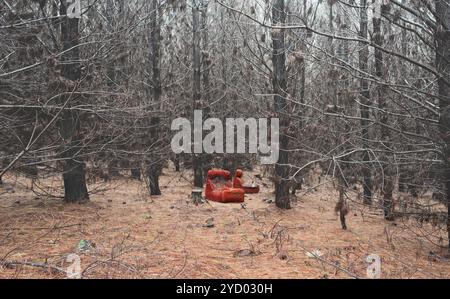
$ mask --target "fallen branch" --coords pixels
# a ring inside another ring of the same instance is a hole
[[[32,262],[20,261],[0,261],[0,264],[1,266],[12,267],[19,265],[41,268],[47,269],[54,270],[61,273],[67,274],[67,272],[65,269],[55,266],[45,263]]]
[[[308,253],[313,257],[345,273],[351,277],[356,279],[360,279],[361,277],[360,278],[357,274],[353,273],[346,269],[334,263],[328,261],[319,256],[313,252],[312,252],[308,250],[304,247],[302,245],[298,244],[299,247],[303,249],[306,253]]]
[[[28,227],[14,228],[16,227],[8,228],[8,230],[18,231],[16,230],[52,230],[68,228],[76,226],[81,226],[81,223],[77,223],[75,224],[70,224],[61,226],[45,227]]]

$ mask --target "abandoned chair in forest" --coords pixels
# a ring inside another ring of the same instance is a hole
[[[224,203],[240,203],[244,202],[244,190],[240,188],[235,188],[231,187],[231,172],[224,170],[209,170],[207,175],[207,179],[205,187],[205,197],[209,200]],[[218,187],[211,181],[217,178],[222,178],[226,180],[224,186]]]
[[[252,186],[246,186],[244,185],[244,181],[242,177],[243,176],[243,172],[241,169],[237,169],[236,172],[233,182],[233,188],[239,188],[243,189],[246,194],[251,194],[258,193],[260,189],[259,186],[254,186],[252,183]]]

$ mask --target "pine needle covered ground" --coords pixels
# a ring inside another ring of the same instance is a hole
[[[15,189],[0,188],[0,278],[65,278],[67,269],[74,263],[66,260],[73,253],[78,254],[83,278],[336,278],[367,277],[368,255],[375,254],[381,257],[381,278],[450,278],[450,260],[441,257],[443,250],[438,246],[447,241],[430,234],[435,229],[429,224],[419,225],[416,220],[398,220],[394,223],[384,221],[379,210],[366,208],[354,202],[349,203],[351,210],[347,218],[348,231],[341,230],[338,216],[333,213],[337,195],[331,185],[322,185],[314,192],[299,193],[290,210],[281,211],[273,204],[272,185],[266,179],[259,194],[246,196],[245,204],[223,204],[211,202],[196,207],[190,201],[191,177],[187,172],[181,174],[165,168],[161,181],[163,196],[149,197],[143,183],[126,179],[116,180],[107,185],[93,185],[99,190],[91,196],[91,202],[84,204],[64,204],[61,199],[36,194],[26,188],[27,180],[6,177],[5,182]],[[60,181],[39,182],[39,186],[59,187]]]

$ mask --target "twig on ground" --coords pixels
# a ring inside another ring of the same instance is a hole
[[[360,279],[361,277],[360,278],[357,274],[353,273],[346,269],[336,264],[326,260],[310,251],[304,247],[300,244],[298,244],[299,247],[303,249],[306,253],[308,253],[312,256],[318,260],[331,266],[345,273],[351,277],[356,279]]]
[[[2,266],[11,267],[19,265],[42,268],[47,269],[54,270],[61,273],[67,274],[67,272],[65,269],[55,266],[45,263],[32,262],[22,261],[0,261],[0,265]]]

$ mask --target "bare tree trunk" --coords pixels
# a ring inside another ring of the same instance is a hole
[[[361,122],[361,128],[362,148],[368,149],[368,145],[369,134],[368,130],[369,118],[370,117],[368,105],[370,101],[370,95],[368,81],[365,76],[362,76],[360,84],[361,106],[360,104]],[[368,150],[366,150],[363,155],[362,175],[363,177],[363,200],[365,204],[372,204],[372,183],[369,163],[370,159]],[[367,0],[360,0],[360,37],[366,41],[368,34]],[[368,46],[362,43],[359,55],[359,67],[362,72],[367,73],[368,71],[368,61],[369,51]]]
[[[339,198],[337,203],[335,207],[335,212],[340,214],[339,215],[339,216],[341,224],[341,228],[346,231],[347,227],[346,222],[346,218],[345,218],[348,213],[348,209],[347,204],[345,198],[345,189],[349,187],[347,186],[346,186],[344,178],[341,175],[338,181],[340,185],[338,186]]]
[[[201,36],[202,42],[202,58],[201,63],[202,67],[203,87],[203,91],[204,99],[203,103],[206,107],[205,108],[206,112],[204,112],[204,116],[208,117],[209,107],[208,102],[210,94],[210,76],[211,59],[210,54],[208,50],[209,44],[208,27],[207,29],[208,21],[207,15],[208,13],[208,4],[207,0],[201,0],[201,26],[202,38]]]
[[[331,95],[333,105],[338,105],[337,86],[337,71],[335,65],[331,63],[329,72],[328,77],[330,81],[329,82],[331,92],[330,93],[330,97]],[[330,34],[334,34],[335,30],[334,29],[334,24],[333,22],[334,16],[333,5],[336,3],[333,1],[328,1],[328,27]],[[329,51],[331,56],[335,58],[335,47],[333,42],[333,38],[330,37],[328,40],[329,44]],[[336,118],[333,122],[339,122],[340,120]]]
[[[156,154],[152,154],[150,161],[147,161],[146,172],[149,182],[150,195],[161,195],[159,184],[159,178],[162,172],[162,165],[161,157],[157,156]],[[159,131],[160,119],[157,117],[151,117],[151,123],[150,136],[152,140],[158,140],[159,135]],[[155,143],[160,145],[160,140]]]
[[[64,139],[65,144],[62,155],[65,160],[63,170],[64,186],[65,194],[64,198],[66,202],[70,202],[85,201],[89,199],[85,176],[85,164],[79,156],[82,145],[81,122],[80,113],[73,110],[67,110],[62,113],[62,119],[60,125],[60,131],[61,135]],[[78,26],[79,20],[76,18],[70,18],[66,17],[62,17],[61,28],[61,38],[63,42],[63,50],[70,50],[62,55],[62,61],[68,62],[63,64],[62,73],[63,77],[69,80],[74,81],[79,80],[81,75],[81,68],[79,63],[80,55],[80,51],[78,46],[79,42],[79,37]],[[67,0],[61,0],[60,15],[66,15],[67,11]]]
[[[388,155],[385,155],[384,159],[380,159],[386,164],[383,164],[383,184],[381,188],[383,199],[383,206],[384,216],[386,220],[393,220],[393,198],[392,200],[394,184],[392,166],[388,163],[389,159]],[[384,85],[378,85],[377,90],[378,104],[380,112],[380,123],[384,125],[381,126],[381,145],[383,146],[383,150],[389,150],[390,146],[390,132],[386,125],[388,124],[388,114],[383,112],[387,110],[386,89]],[[376,0],[374,3],[373,26],[373,40],[376,45],[383,47],[383,36],[381,18],[384,13],[385,7],[381,2],[384,0]],[[385,76],[385,71],[383,63],[383,52],[379,48],[375,48],[375,72],[377,77],[382,81]]]
[[[141,172],[140,168],[131,168],[131,177],[132,179],[141,180]]]
[[[407,185],[408,179],[408,168],[402,165],[399,165],[398,184],[398,191],[401,192],[408,192],[408,183]],[[403,29],[401,32],[401,52],[403,56],[407,56],[408,55],[407,50],[408,49],[407,30]],[[403,123],[400,127],[401,131],[407,131],[406,127]],[[399,67],[397,72],[398,76],[401,76],[402,68]],[[403,27],[406,27],[408,22],[404,21],[401,23]],[[402,0],[402,4],[405,5],[407,0]],[[435,104],[438,105],[438,103]]]
[[[118,72],[116,70],[117,61],[114,59],[107,64],[106,71],[107,76],[106,81],[107,79],[107,85],[111,90],[111,92],[114,92],[114,89],[121,83],[117,81],[118,76]],[[107,22],[107,30],[109,34],[113,34],[116,24],[116,19],[114,13],[115,9],[114,8],[114,4],[115,0],[106,0],[106,8],[105,15]],[[118,168],[118,162],[119,162],[118,158],[109,156],[107,161],[108,165],[108,173],[111,178],[115,177],[119,177],[120,175]]]
[[[161,195],[161,193],[159,183],[159,176],[161,175],[162,171],[161,167],[159,166],[160,162],[161,161],[156,161],[152,164],[147,165],[147,175],[149,180],[149,184],[150,194],[153,195]]]
[[[201,0],[201,37],[202,41],[201,70],[202,80],[203,86],[202,97],[203,119],[210,117],[210,91],[210,76],[211,58],[209,50],[208,52],[209,47],[208,24],[208,0]],[[212,168],[213,155],[204,153],[202,156],[202,162],[203,176],[206,177],[208,170]]]
[[[439,72],[438,84],[440,104],[440,111],[441,115],[440,120],[440,127],[442,136],[445,146],[443,153],[444,169],[443,182],[446,187],[447,205],[448,209],[447,222],[448,239],[450,240],[450,157],[450,84],[449,86],[450,78],[450,3],[445,0],[436,0],[435,5],[436,16],[437,20],[435,36],[436,42],[436,67]],[[448,249],[450,255],[450,243]]]
[[[193,87],[193,110],[200,109],[201,107],[201,43],[201,38],[199,30],[200,26],[199,17],[200,3],[199,5],[198,0],[194,0],[192,8],[193,20]],[[199,153],[193,153],[193,158],[194,182],[194,186],[199,188],[203,188],[203,178],[202,155]]]
[[[111,34],[113,31],[115,26],[114,15],[114,4],[113,0],[107,0],[106,3],[106,15],[108,32]],[[115,61],[113,61],[108,64],[107,69],[107,83],[108,87],[112,88],[116,84],[117,84],[116,80]]]
[[[179,155],[174,155],[173,159],[174,167],[175,165],[175,170],[176,172],[180,172],[180,159]]]
[[[158,0],[152,0],[151,5],[150,25],[151,27],[150,46],[151,50],[150,59],[152,66],[152,78],[153,100],[156,107],[160,106],[161,89],[160,68],[160,23],[158,17],[159,15]],[[149,181],[150,195],[162,195],[159,186],[159,177],[162,172],[162,161],[158,154],[152,153],[148,162],[146,171]],[[160,117],[152,116],[150,123],[150,137],[155,145],[157,152],[160,145],[161,145],[160,134]]]
[[[285,29],[274,29],[272,38],[273,46],[273,88],[275,109],[280,121],[280,130],[279,159],[275,166],[275,200],[276,206],[282,209],[290,209],[289,187],[288,184],[289,169],[287,165],[288,161],[288,151],[287,153],[288,141],[286,131],[288,125],[286,101],[285,99],[287,95],[286,90],[286,78],[285,74],[286,70],[285,59]],[[275,0],[273,5],[272,14],[272,19],[273,25],[284,26],[286,17],[284,0]]]
[[[307,46],[308,32],[305,32],[305,40],[301,40],[300,47],[303,54],[303,57],[300,68],[301,68],[300,75],[300,83],[299,98],[301,105],[299,110],[300,125],[300,127],[302,130],[305,124],[304,119],[304,115],[303,111],[305,106],[303,104],[307,103],[306,102],[305,94],[306,88],[306,64]],[[307,0],[303,0],[303,17],[306,21],[308,20],[307,5]]]

